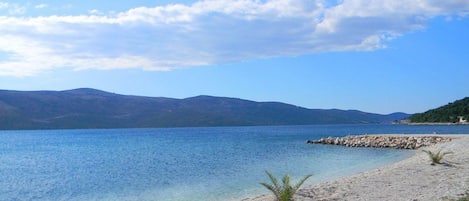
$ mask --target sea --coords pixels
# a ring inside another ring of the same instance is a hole
[[[415,151],[405,150],[368,148],[352,148],[329,145],[306,144],[307,140],[330,136],[343,136],[353,134],[420,134],[445,133],[460,134],[469,133],[469,126],[385,125],[371,125],[317,125],[283,126],[183,128],[110,129],[58,130],[28,130],[0,131],[0,201],[7,201],[182,201],[225,201],[238,200],[250,196],[270,193],[258,183],[269,182],[266,170],[279,178],[288,173],[294,182],[308,174],[314,174],[305,185],[331,180],[380,167],[409,157]]]

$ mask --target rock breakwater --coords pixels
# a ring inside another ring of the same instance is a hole
[[[307,143],[312,144],[319,144],[340,145],[350,147],[368,147],[385,148],[408,149],[415,149],[440,143],[448,142],[452,140],[452,137],[442,136],[407,136],[373,135],[353,135],[355,136],[335,137],[322,138],[318,140],[308,140]]]

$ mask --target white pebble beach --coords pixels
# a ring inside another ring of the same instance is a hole
[[[450,136],[455,138],[451,142],[443,143],[421,148],[417,150],[413,156],[398,162],[373,170],[346,177],[333,181],[326,182],[304,187],[299,190],[295,196],[295,200],[300,201],[387,201],[441,201],[459,198],[468,194],[469,190],[469,134],[459,135],[437,135],[440,136]],[[431,161],[427,153],[420,150],[428,150],[432,151],[453,152],[453,154],[446,155],[443,159],[444,164],[430,165]],[[243,201],[270,201],[274,200],[267,190],[265,195],[243,199]]]

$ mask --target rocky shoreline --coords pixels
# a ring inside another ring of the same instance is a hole
[[[453,137],[443,136],[427,136],[429,135],[421,136],[413,136],[405,135],[407,136],[385,135],[350,135],[352,136],[338,137],[334,137],[322,138],[318,140],[308,140],[307,143],[310,144],[319,144],[338,145],[350,147],[367,147],[384,148],[407,149],[416,149],[440,143],[449,142],[453,139]]]

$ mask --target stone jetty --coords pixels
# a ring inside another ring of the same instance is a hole
[[[350,147],[369,147],[384,148],[407,149],[415,149],[440,143],[448,142],[452,140],[452,137],[444,136],[423,136],[401,135],[403,136],[395,135],[355,135],[351,136],[339,137],[334,137],[322,138],[318,140],[308,140],[307,143],[312,144],[319,144],[340,145]]]

